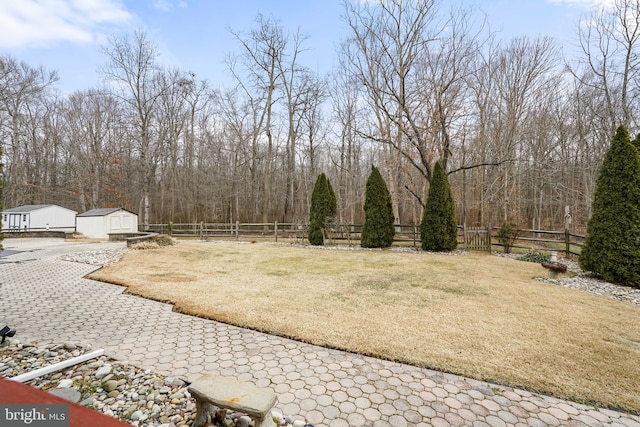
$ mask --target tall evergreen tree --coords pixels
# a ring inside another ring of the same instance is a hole
[[[434,167],[426,204],[420,228],[422,249],[430,251],[449,251],[454,250],[457,246],[457,224],[455,214],[455,205],[449,182],[446,174],[439,160]]]
[[[395,234],[393,209],[391,196],[385,181],[377,168],[372,165],[370,174],[366,184],[366,188],[364,208],[365,220],[362,231],[361,246],[367,248],[374,248],[387,247],[391,246]]]
[[[594,195],[592,216],[587,225],[587,237],[579,261],[581,267],[597,274],[607,281],[619,282],[640,288],[640,156],[638,150],[630,140],[626,129],[621,125],[617,130],[599,172]]]
[[[323,172],[317,179],[312,193],[309,220],[309,225],[308,236],[309,240],[312,245],[322,245],[324,242],[324,232],[328,221],[335,217],[337,210],[337,199],[329,181]]]
[[[632,143],[639,152],[640,154],[640,134],[638,134],[635,138],[635,139],[631,141]]]

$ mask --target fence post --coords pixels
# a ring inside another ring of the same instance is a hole
[[[417,238],[417,227],[414,223],[413,230],[413,247],[416,248]]]
[[[490,254],[492,251],[492,237],[491,232],[492,234],[492,229],[491,225],[488,225],[487,228],[487,249]]]
[[[565,246],[566,258],[570,258],[571,253],[570,250],[570,234],[569,229],[572,222],[572,218],[570,212],[570,206],[565,206],[565,213],[564,217],[565,223]]]
[[[463,244],[466,250],[468,248],[467,233],[467,228],[466,224],[467,223],[463,224]]]
[[[236,221],[236,240],[240,239],[239,238],[239,221]]]
[[[279,241],[278,240],[278,222],[276,221],[274,222],[274,226],[275,242]]]
[[[199,229],[200,239],[203,240],[204,238],[204,224],[202,220],[200,223],[200,231]]]

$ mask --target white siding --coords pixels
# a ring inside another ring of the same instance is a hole
[[[30,219],[30,229],[45,229],[54,230],[73,231],[75,227],[75,220],[76,212],[57,206],[52,205],[31,212]]]
[[[106,230],[104,226],[104,217],[100,216],[96,217],[76,217],[76,230],[85,236],[95,238],[107,238],[108,236]]]
[[[76,227],[78,232],[88,237],[97,238],[108,238],[108,233],[130,233],[138,231],[137,215],[124,210],[120,210],[103,216],[90,216],[86,217],[78,216],[76,219]]]
[[[108,233],[124,233],[137,232],[137,217],[138,216],[126,211],[119,211],[108,215],[109,220],[108,227]]]
[[[75,230],[75,222],[76,212],[56,205],[47,205],[40,208],[22,212],[2,212],[2,230],[40,231],[48,229],[52,231],[67,231],[71,232]]]

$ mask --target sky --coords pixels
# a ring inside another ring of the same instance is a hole
[[[100,48],[108,45],[109,36],[130,34],[142,28],[158,49],[162,64],[194,72],[198,78],[207,80],[215,87],[229,86],[231,80],[225,65],[226,54],[241,49],[229,30],[245,32],[255,27],[255,18],[259,13],[279,21],[285,30],[291,33],[300,32],[308,35],[304,63],[321,74],[330,71],[335,61],[336,46],[348,33],[342,18],[344,0],[0,0],[0,55],[7,55],[35,67],[42,66],[50,70],[57,70],[60,78],[58,88],[64,93],[96,87],[103,81],[97,69],[107,62]],[[557,39],[569,50],[575,41],[579,19],[595,8],[612,0],[442,0],[446,2],[469,6],[486,15],[491,29],[499,32],[500,37],[549,35]]]

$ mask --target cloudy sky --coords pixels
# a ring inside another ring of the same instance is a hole
[[[58,0],[0,0],[0,54],[11,56],[35,66],[41,66],[59,71],[61,89],[66,92],[97,86],[101,79],[96,69],[106,61],[99,47],[104,46],[110,34],[126,34],[142,27],[157,46],[164,64],[194,71],[200,78],[208,79],[215,85],[224,85],[228,79],[224,63],[225,53],[239,49],[228,29],[244,31],[252,27],[258,13],[278,19],[286,29],[292,32],[298,30],[309,35],[306,45],[309,49],[305,63],[321,72],[329,71],[333,63],[335,47],[345,34],[345,27],[341,19],[343,0]],[[485,13],[493,30],[500,30],[504,37],[549,35],[558,38],[568,50],[575,37],[578,20],[596,6],[612,0],[444,0],[452,3],[472,6]]]

